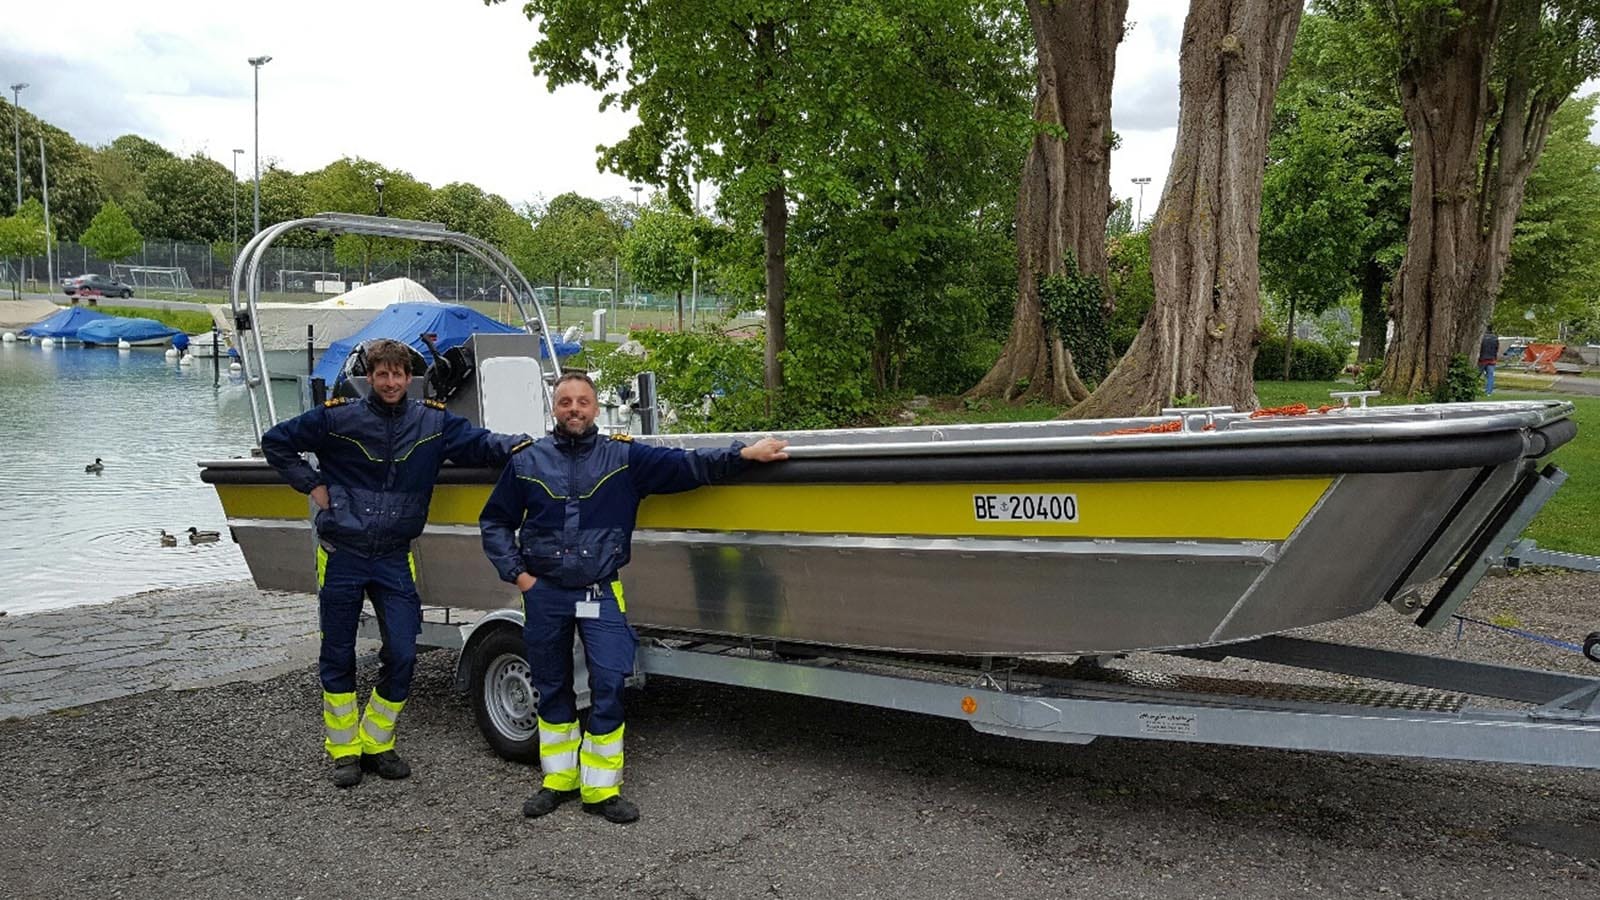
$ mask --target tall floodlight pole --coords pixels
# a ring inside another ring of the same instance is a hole
[[[1137,185],[1139,189],[1138,198],[1138,204],[1133,227],[1137,228],[1142,220],[1142,198],[1144,187],[1152,182],[1151,177],[1136,177],[1131,179],[1133,184]]]
[[[30,87],[28,83],[18,83],[9,86],[13,93],[13,110],[14,132],[15,162],[15,188],[16,188],[14,213],[20,210],[22,199],[20,155],[20,127],[21,111],[19,94],[21,90]]]
[[[260,232],[260,186],[259,149],[259,72],[261,67],[271,61],[272,57],[265,55],[248,58],[249,64],[253,67],[255,96],[254,103],[254,195],[253,234]]]
[[[46,238],[47,276],[47,293],[54,294],[53,278],[53,258],[51,245],[53,236],[51,229],[47,166],[45,151],[45,143],[41,134],[39,138],[41,180],[44,212],[44,219]]]
[[[236,257],[238,250],[238,222],[237,171],[237,165],[239,157],[245,151],[241,148],[232,149],[233,189],[232,242],[233,253]]]

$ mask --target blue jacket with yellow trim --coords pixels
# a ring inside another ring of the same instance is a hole
[[[272,427],[260,440],[264,457],[294,489],[306,494],[320,484],[327,484],[331,506],[316,513],[317,536],[332,547],[370,558],[405,549],[423,531],[437,474],[444,460],[475,467],[501,467],[508,461],[513,447],[527,437],[495,434],[445,410],[434,402],[416,400],[390,406],[373,397],[360,401],[336,400]],[[316,452],[320,471],[298,455],[303,452]]]
[[[513,583],[523,571],[571,589],[610,580],[629,561],[638,505],[648,494],[681,492],[728,478],[752,465],[740,457],[741,442],[724,449],[679,450],[620,439],[601,439],[593,428],[578,439],[557,431],[516,451],[493,490],[479,519],[484,551],[503,580]]]

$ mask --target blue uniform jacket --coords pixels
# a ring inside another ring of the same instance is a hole
[[[513,446],[527,437],[500,435],[478,427],[428,401],[407,401],[391,407],[373,397],[363,401],[336,400],[272,427],[260,440],[265,459],[297,490],[305,494],[326,483],[332,505],[316,514],[315,525],[319,538],[332,547],[370,558],[404,549],[423,531],[438,470],[446,459],[469,467],[502,467],[510,457]],[[298,456],[303,452],[316,452],[320,471]]]
[[[752,465],[738,455],[743,445],[735,441],[730,448],[686,451],[619,439],[603,439],[593,430],[578,439],[556,432],[516,451],[491,493],[479,521],[485,552],[503,580],[513,583],[522,571],[572,589],[609,580],[629,561],[638,505],[648,494],[680,492],[727,478]]]

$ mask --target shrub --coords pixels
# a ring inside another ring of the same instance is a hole
[[[1338,377],[1344,365],[1344,354],[1318,341],[1295,340],[1294,353],[1291,362],[1290,381],[1331,381]],[[1254,377],[1258,380],[1277,380],[1282,378],[1285,340],[1281,335],[1269,335],[1260,341],[1254,366]]]

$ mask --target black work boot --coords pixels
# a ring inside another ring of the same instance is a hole
[[[376,754],[363,754],[360,759],[362,769],[370,772],[374,772],[384,779],[393,780],[408,778],[411,773],[409,765],[402,760],[393,749]]]
[[[579,794],[579,790],[558,791],[547,787],[542,789],[525,801],[522,810],[525,817],[534,818],[541,817],[552,812],[564,803],[576,798]]]
[[[331,779],[336,786],[342,788],[348,788],[358,785],[362,779],[362,773],[361,758],[357,755],[349,755],[335,759]]]
[[[624,824],[631,823],[637,820],[640,814],[637,806],[619,795],[615,795],[598,803],[583,803],[583,810],[588,813],[604,817],[607,821],[617,824]]]

